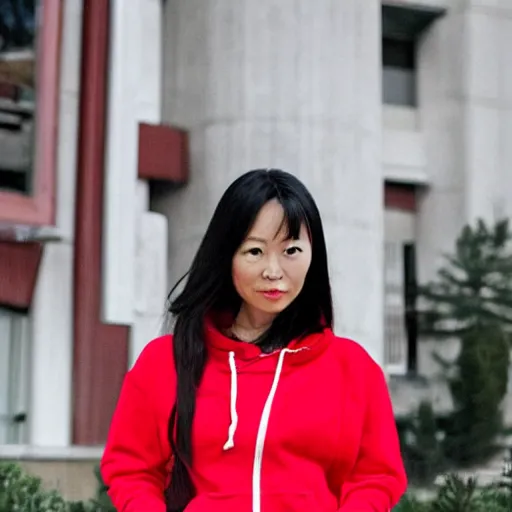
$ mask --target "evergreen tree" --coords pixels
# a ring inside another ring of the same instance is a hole
[[[444,458],[441,444],[438,439],[438,427],[434,412],[431,403],[426,401],[422,401],[419,406],[417,411],[412,418],[408,426],[406,435],[407,439],[403,444],[404,458],[408,476],[410,481],[420,485],[431,485],[435,478],[444,467]]]
[[[510,333],[512,326],[512,253],[510,249],[511,236],[508,221],[501,221],[490,229],[481,219],[474,228],[466,225],[457,241],[454,254],[446,256],[446,266],[440,269],[437,280],[420,289],[429,306],[422,318],[422,333],[441,338],[457,338],[461,344],[459,356],[453,361],[438,360],[448,372],[448,380],[455,408],[447,433],[445,447],[447,456],[457,463],[468,464],[484,460],[493,453],[493,445],[502,428],[501,405],[507,389],[510,345]]]

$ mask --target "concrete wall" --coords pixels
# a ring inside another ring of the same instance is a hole
[[[419,126],[419,114],[417,108],[389,105],[383,105],[382,114],[383,135],[382,146],[382,164],[383,178],[388,181],[421,185],[428,184],[427,163],[427,158],[424,135]]]
[[[512,57],[509,50],[512,39],[512,2],[464,0],[459,2],[424,35],[419,47],[419,92],[420,126],[426,141],[427,167],[430,189],[421,202],[418,227],[420,264],[423,279],[430,278],[440,262],[441,253],[452,248],[453,243],[463,224],[481,216],[490,221],[512,213],[512,204],[508,197],[512,181],[512,151],[510,143],[512,132]]]
[[[79,106],[82,7],[82,0],[67,0],[63,6],[63,27],[61,53],[61,71],[59,105],[59,123],[57,164],[56,229],[63,241],[46,245],[38,277],[31,317],[31,343],[30,407],[28,414],[29,428],[28,443],[41,446],[53,446],[60,447],[69,445],[71,438],[72,348],[73,276],[73,248],[75,212],[75,184]]]
[[[30,474],[41,478],[43,487],[48,490],[57,490],[66,500],[73,501],[87,501],[94,497],[97,490],[98,484],[93,470],[99,461],[67,460],[53,460],[24,460],[20,461],[21,467]]]
[[[98,464],[101,456],[101,450],[87,447],[70,447],[64,448],[28,446],[3,446],[1,452],[1,458],[6,461],[17,463],[30,474],[41,478],[43,486],[49,490],[55,489],[67,499],[75,501],[88,500],[94,497],[98,486],[94,470]]]
[[[307,1],[240,0],[236,1],[169,0],[165,3],[163,120],[190,130],[191,182],[186,188],[155,201],[154,206],[169,218],[170,255],[169,264],[171,282],[186,271],[221,193],[236,176],[254,167],[277,167],[293,172],[304,181],[318,201],[323,217],[328,244],[335,299],[337,332],[357,338],[378,361],[382,363],[382,308],[383,206],[382,202],[380,68],[380,4],[379,0]]]

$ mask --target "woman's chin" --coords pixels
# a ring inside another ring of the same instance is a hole
[[[282,299],[275,301],[270,301],[266,300],[262,301],[260,300],[256,302],[253,306],[253,308],[262,312],[262,313],[276,315],[280,313],[286,309],[289,305],[291,301]]]

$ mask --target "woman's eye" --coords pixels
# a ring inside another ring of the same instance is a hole
[[[253,256],[257,256],[261,254],[262,252],[260,248],[251,248],[246,251],[246,254],[249,254]]]
[[[293,246],[295,247],[290,247],[285,250],[286,254],[290,256],[294,255],[298,252],[302,252],[302,251],[299,247]]]

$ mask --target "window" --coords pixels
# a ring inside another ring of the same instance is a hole
[[[385,291],[384,307],[385,311],[385,365],[390,374],[415,374],[417,370],[417,348],[418,336],[416,303],[417,297],[417,289],[415,259],[415,247],[413,243],[385,242],[385,267],[384,271]]]
[[[403,41],[384,38],[382,42],[382,64],[383,68],[382,77],[382,85],[383,103],[402,106],[416,106],[416,73],[415,44],[411,41]]]
[[[29,347],[28,320],[25,314],[0,308],[0,444],[24,444],[27,440],[27,424],[29,373]]]
[[[25,194],[30,194],[32,189],[35,113],[36,100],[35,89],[35,34],[36,0],[7,0],[0,3],[0,188]]]
[[[385,237],[384,260],[384,317],[385,339],[385,364],[387,371],[391,374],[415,374],[417,370],[417,343],[418,339],[417,318],[417,281],[416,258],[416,215],[414,199],[415,191],[402,189],[387,182],[386,187],[386,208],[384,212],[384,231]]]
[[[52,0],[0,0],[0,224],[11,225],[50,226],[54,224],[55,171],[59,93],[59,65],[62,11],[64,2]]]
[[[416,42],[422,33],[438,18],[444,14],[445,10],[435,7],[415,5],[397,5],[393,2],[388,3],[384,0],[381,8],[382,30],[382,81],[383,103],[401,106],[415,107],[417,102],[416,93]]]

